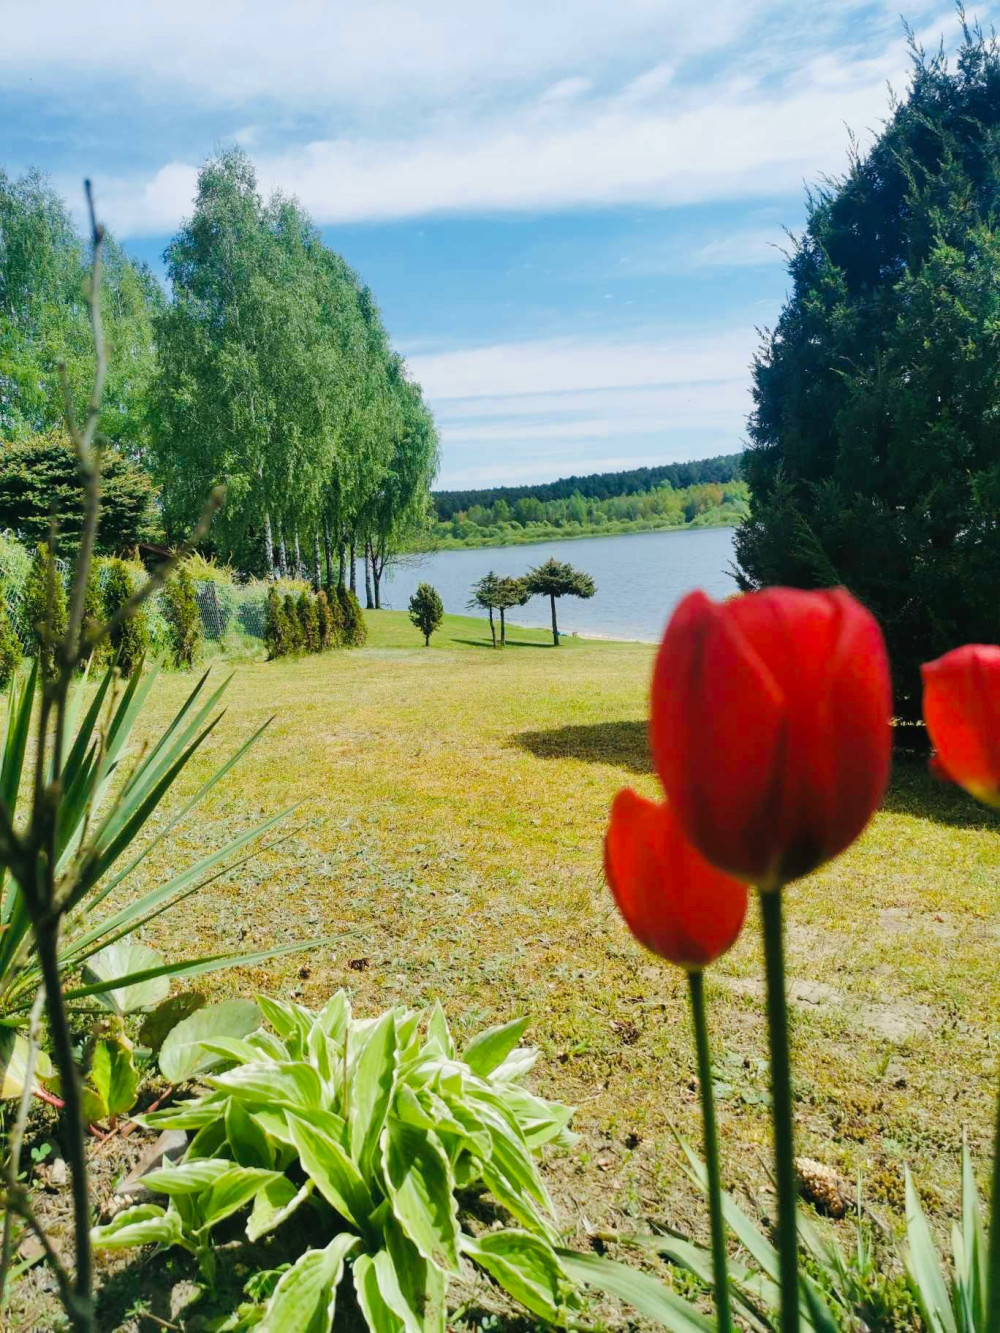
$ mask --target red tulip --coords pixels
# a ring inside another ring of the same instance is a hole
[[[1000,647],[969,644],[954,650],[922,667],[924,717],[930,737],[937,752],[934,770],[945,775],[979,800],[991,806],[1000,807]]]
[[[618,908],[633,934],[648,949],[671,962],[690,969],[700,969],[726,952],[740,934],[747,908],[747,886],[713,868],[685,839],[668,806],[648,800],[625,788],[614,799],[605,845],[605,872]]]
[[[884,794],[891,760],[889,670],[881,633],[873,617],[844,590],[813,592],[776,588],[715,604],[699,591],[686,596],[669,623],[656,662],[652,691],[651,744],[666,796],[688,838],[717,868],[766,889],[806,874],[845,849],[860,834]]]

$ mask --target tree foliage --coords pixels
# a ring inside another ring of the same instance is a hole
[[[23,592],[24,619],[33,637],[33,647],[40,655],[43,675],[50,676],[53,668],[52,644],[65,633],[68,620],[68,604],[62,574],[47,542],[37,544]]]
[[[596,588],[593,578],[584,572],[576,569],[569,563],[551,559],[529,571],[524,580],[524,586],[529,595],[549,596],[551,607],[553,645],[559,647],[559,633],[557,624],[556,599],[568,595],[588,599],[594,596]]]
[[[202,643],[202,622],[194,584],[188,569],[182,563],[174,576],[166,584],[163,591],[164,615],[170,630],[170,641],[174,665],[180,668],[191,668],[196,660]]]
[[[13,626],[4,597],[0,594],[0,689],[6,689],[21,663],[23,652],[22,646]]]
[[[806,587],[845,584],[875,612],[883,624],[894,663],[899,709],[915,717],[919,704],[918,663],[966,640],[992,642],[1000,635],[996,590],[1000,575],[1000,330],[1000,53],[995,42],[968,28],[954,67],[915,48],[912,86],[867,156],[855,155],[847,176],[811,197],[808,224],[789,261],[793,289],[774,331],[765,340],[754,365],[754,404],[745,472],[752,494],[752,517],[736,538],[743,587],[780,583]]]
[[[504,577],[497,580],[495,589],[496,605],[499,610],[501,627],[500,638],[500,643],[503,647],[506,642],[506,627],[505,612],[513,607],[525,605],[530,598],[532,594],[528,587],[526,578]]]
[[[149,646],[150,634],[146,605],[142,605],[132,614],[117,625],[109,634],[111,650],[117,657],[118,670],[122,677],[128,678],[141,667]],[[108,561],[103,582],[103,592],[105,617],[109,618],[116,614],[132,596],[136,590],[131,569],[123,559],[113,559]]]
[[[20,539],[31,545],[47,540],[53,516],[59,521],[59,551],[73,549],[82,525],[83,509],[80,468],[71,444],[61,431],[53,429],[42,434],[24,435],[0,449],[0,527],[14,530]],[[107,447],[102,455],[102,481],[97,550],[111,554],[123,553],[156,536],[153,483],[143,468],[116,450]]]
[[[440,627],[444,613],[443,603],[440,596],[434,587],[425,582],[421,582],[409,601],[409,618],[414,625],[425,637],[425,646],[429,646],[431,634]]]

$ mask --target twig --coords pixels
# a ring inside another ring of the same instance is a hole
[[[42,985],[38,990],[30,1014],[27,1041],[28,1045],[23,1078],[23,1086],[14,1127],[10,1137],[6,1174],[6,1190],[8,1198],[17,1191],[20,1171],[20,1158],[31,1099],[39,1043],[41,1014],[45,1001],[45,991]],[[6,1292],[6,1283],[11,1263],[13,1216],[9,1204],[5,1211],[2,1247],[0,1254],[0,1308],[2,1308]]]

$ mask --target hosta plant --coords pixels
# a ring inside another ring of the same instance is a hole
[[[240,1037],[185,1043],[214,1067],[188,1063],[205,1087],[196,1097],[139,1119],[150,1129],[184,1129],[193,1136],[183,1160],[148,1174],[143,1183],[166,1201],[133,1206],[93,1232],[94,1244],[107,1249],[152,1243],[180,1246],[195,1256],[208,1283],[215,1272],[214,1231],[220,1222],[247,1208],[246,1235],[253,1242],[298,1216],[285,1230],[294,1258],[265,1303],[243,1307],[225,1326],[235,1328],[331,1330],[343,1273],[349,1268],[357,1303],[373,1332],[444,1330],[447,1285],[468,1259],[535,1316],[565,1326],[580,1304],[562,1255],[551,1201],[536,1161],[546,1143],[568,1143],[572,1108],[534,1096],[520,1082],[537,1058],[534,1049],[520,1046],[525,1020],[487,1029],[458,1053],[440,1005],[425,1016],[398,1006],[374,1018],[355,1018],[345,992],[338,992],[319,1013],[264,998],[257,1001],[271,1028]],[[513,1224],[497,1229],[474,1228],[468,1208],[475,1201],[481,1218],[484,1195],[503,1208]],[[320,1240],[294,1257],[295,1239],[306,1233]]]

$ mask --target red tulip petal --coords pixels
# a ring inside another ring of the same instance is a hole
[[[650,801],[625,788],[614,799],[605,845],[605,866],[607,878],[620,912],[637,940],[666,960],[688,968],[700,968],[715,960],[734,943],[743,925],[747,907],[747,887],[709,865],[685,839],[668,806]]]
[[[924,693],[924,718],[940,763],[952,779],[981,801],[993,805],[1000,804],[1000,648],[989,645],[966,645],[922,666]]]
[[[653,756],[669,802],[690,840],[720,868],[750,881],[768,877],[771,860],[770,810],[773,803],[774,758],[782,742],[785,700],[774,676],[733,623],[728,608],[714,604],[702,593],[694,592],[682,601],[668,625],[654,668],[650,731]]]

